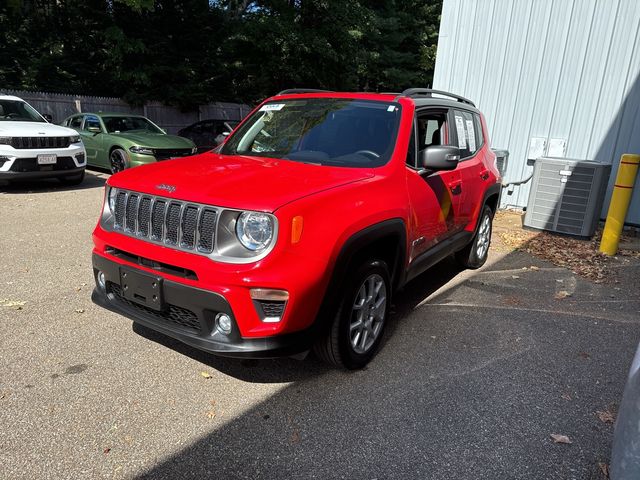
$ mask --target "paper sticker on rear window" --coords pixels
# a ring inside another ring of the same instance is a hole
[[[258,110],[261,111],[278,111],[282,109],[285,105],[286,104],[265,104]]]
[[[458,145],[460,149],[466,149],[466,137],[463,118],[460,116],[456,115],[455,118],[456,127],[458,140]]]
[[[466,122],[468,137],[469,149],[472,153],[476,151],[476,145],[475,136],[474,125],[472,120],[466,120]]]

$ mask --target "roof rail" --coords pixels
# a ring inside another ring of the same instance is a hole
[[[475,104],[470,100],[464,97],[447,92],[438,90],[423,88],[411,88],[403,91],[396,99],[396,100],[400,97],[409,97],[424,96],[428,97],[433,98],[433,94],[444,96],[455,99],[459,102],[467,104],[475,107]]]
[[[276,95],[300,94],[309,93],[328,93],[332,92],[328,90],[315,89],[295,88],[293,89],[287,89],[280,92]]]

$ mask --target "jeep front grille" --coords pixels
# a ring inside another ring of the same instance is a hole
[[[114,229],[128,235],[173,247],[205,254],[212,254],[215,243],[215,228],[219,210],[214,207],[122,190],[118,190],[116,195],[114,217]]]
[[[13,137],[11,141],[11,146],[16,149],[41,149],[64,148],[69,148],[71,137],[50,137],[42,136],[40,137]]]

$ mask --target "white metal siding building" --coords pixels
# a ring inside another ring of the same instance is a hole
[[[510,158],[505,180],[514,181],[528,177],[533,169],[527,163],[531,138],[545,139],[547,149],[552,145],[563,150],[566,158],[593,160],[613,166],[603,210],[605,216],[620,156],[624,153],[640,153],[640,0],[444,0],[440,28],[433,88],[452,92],[473,100],[486,117],[492,146],[509,150]],[[531,181],[509,192],[503,191],[502,206],[526,207]],[[636,180],[636,186],[626,222],[640,226],[640,180]]]

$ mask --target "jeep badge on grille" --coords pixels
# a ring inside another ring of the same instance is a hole
[[[176,189],[176,187],[172,185],[164,184],[159,184],[155,186],[157,189],[164,190],[170,193],[173,193]]]

